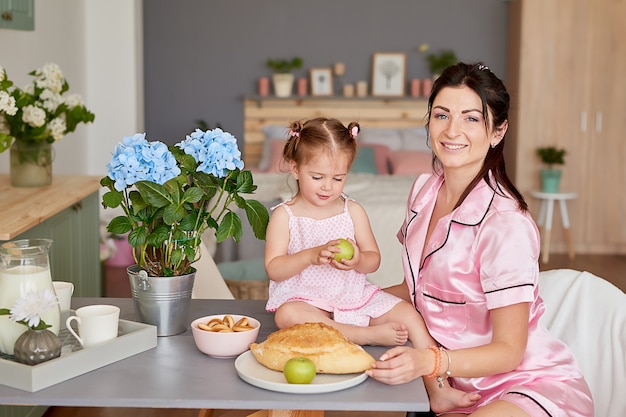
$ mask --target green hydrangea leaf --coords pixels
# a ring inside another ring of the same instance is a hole
[[[126,233],[132,230],[132,224],[129,218],[125,216],[117,216],[110,221],[107,227],[107,231],[113,234],[121,235]]]
[[[267,209],[263,204],[256,200],[251,199],[246,201],[245,210],[247,218],[253,230],[254,234],[257,239],[265,240],[266,236],[266,230],[269,219],[269,213]]]
[[[222,221],[217,229],[216,236],[218,244],[231,236],[237,243],[241,239],[242,233],[242,224],[241,220],[238,215],[233,212],[227,212],[222,220]]]

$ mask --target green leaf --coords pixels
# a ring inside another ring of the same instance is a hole
[[[216,232],[217,244],[232,236],[236,243],[241,239],[242,233],[242,224],[241,220],[238,215],[233,212],[227,212],[224,217]]]
[[[146,202],[138,191],[134,190],[129,193],[129,199],[133,208],[135,212],[142,210],[147,207],[147,203]]]
[[[134,184],[143,198],[149,205],[156,207],[164,207],[169,204],[173,202],[165,187],[150,181],[139,181]]]
[[[185,231],[189,231],[194,230],[196,223],[197,216],[197,212],[195,209],[194,211],[189,213],[180,221],[179,225],[181,229]]]
[[[269,220],[269,213],[267,209],[263,204],[256,200],[246,200],[245,212],[248,220],[252,228],[256,238],[259,239],[264,240],[266,236],[266,231]]]
[[[105,208],[116,208],[122,203],[123,199],[123,193],[116,191],[110,191],[105,193],[102,197],[102,203]]]
[[[197,187],[191,187],[184,191],[183,200],[184,202],[195,203],[201,200],[203,196],[203,192]]]
[[[107,227],[107,231],[113,234],[121,235],[126,233],[132,230],[132,224],[129,218],[125,216],[117,216],[110,221]]]
[[[137,247],[142,245],[146,242],[147,236],[147,230],[145,226],[140,226],[130,232],[128,238],[128,243],[133,247]]]
[[[184,253],[182,249],[180,248],[178,248],[173,251],[171,256],[172,264],[174,265],[178,264],[184,260]]]
[[[0,315],[9,315],[10,313],[10,309],[4,308],[0,308]]]
[[[157,248],[161,247],[164,242],[169,239],[170,227],[165,225],[161,224],[154,229],[146,238],[146,242],[151,246]]]
[[[247,194],[249,194],[256,190],[256,187],[253,182],[253,177],[251,171],[243,171],[239,173],[236,180],[237,182],[237,192]]]
[[[184,209],[182,205],[170,204],[165,209],[163,213],[163,220],[166,224],[171,225],[180,222],[184,218],[186,214],[186,210]]]

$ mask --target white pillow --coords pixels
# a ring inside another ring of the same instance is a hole
[[[399,129],[389,128],[371,128],[363,127],[358,136],[358,142],[364,144],[381,144],[387,146],[391,151],[395,151],[403,149],[403,140],[401,135]]]
[[[405,128],[400,130],[400,135],[401,133],[403,144],[403,149],[408,150],[425,151],[430,152],[431,150],[427,141],[427,135],[425,127],[419,127],[415,128]]]

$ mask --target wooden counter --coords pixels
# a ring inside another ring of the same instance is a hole
[[[49,254],[52,280],[69,281],[75,284],[74,296],[102,296],[102,289],[100,253],[99,210],[100,205],[99,190],[99,177],[91,176],[72,176],[54,175],[51,186],[26,188],[11,187],[8,175],[0,175],[0,241],[30,238],[46,238],[54,240]]]
[[[12,240],[25,231],[45,221],[65,209],[78,203],[86,197],[100,189],[99,177],[91,176],[67,176],[55,175],[50,186],[43,187],[21,188],[10,186],[9,175],[0,175],[0,240]]]

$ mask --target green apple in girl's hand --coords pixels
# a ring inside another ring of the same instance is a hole
[[[340,238],[338,244],[334,246],[340,249],[340,251],[334,253],[334,258],[337,262],[341,262],[342,259],[351,260],[354,254],[354,248],[352,244],[346,239]]]

